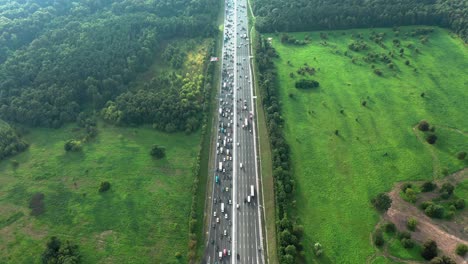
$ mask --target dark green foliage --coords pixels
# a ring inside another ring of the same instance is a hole
[[[310,89],[319,87],[319,82],[314,80],[310,80],[302,79],[300,80],[295,82],[295,88],[300,89]]]
[[[425,207],[424,211],[427,216],[435,218],[442,218],[444,215],[444,208],[441,206],[430,202],[430,204]]]
[[[301,46],[305,45],[309,43],[309,41],[305,40],[299,40],[294,38],[294,37],[284,33],[281,36],[281,41],[282,43],[296,45]]]
[[[436,141],[438,137],[434,134],[430,134],[426,137],[426,141],[430,144],[435,144]]]
[[[443,192],[449,193],[447,194],[452,195],[454,191],[455,187],[450,183],[445,183],[441,186],[440,190],[441,194]]]
[[[402,240],[401,238],[401,243],[404,248],[409,249],[414,247],[414,243],[413,240],[407,238],[403,238]]]
[[[407,192],[405,191],[409,188],[413,188],[413,185],[410,183],[405,183],[401,186],[401,190],[404,192]]]
[[[35,193],[32,197],[29,204],[29,208],[31,209],[31,215],[34,216],[38,216],[42,214],[44,212],[45,208],[44,199],[45,197],[43,193]]]
[[[417,224],[417,220],[415,218],[411,217],[407,220],[407,226],[408,230],[413,231],[417,230],[416,229]]]
[[[379,229],[375,230],[375,231],[373,235],[373,241],[375,245],[379,247],[383,246],[385,241],[384,240],[382,231]]]
[[[32,126],[58,127],[66,122],[75,121],[81,111],[88,109],[99,111],[109,101],[113,101],[122,94],[127,93],[135,94],[140,90],[145,90],[150,98],[161,89],[182,89],[182,86],[168,87],[168,85],[150,87],[151,91],[134,84],[137,75],[149,69],[160,51],[162,44],[174,38],[213,37],[216,33],[215,19],[220,2],[215,0],[182,1],[129,1],[125,0],[105,1],[52,1],[1,1],[0,6],[0,17],[7,19],[9,23],[2,23],[2,35],[0,39],[0,108],[0,118]],[[190,120],[199,118],[196,108],[184,108],[186,103],[176,96],[177,91],[173,91],[170,99],[148,110],[153,111],[160,109],[167,112],[168,117],[157,112],[151,114],[163,119],[184,117],[179,121],[185,125],[173,124],[175,130],[185,131],[187,124],[197,122]],[[185,58],[183,52],[176,52],[166,56],[174,68],[180,67]],[[139,119],[139,123],[159,124],[159,120],[155,116],[155,120]],[[152,104],[153,100],[126,103],[130,105],[139,103]],[[156,127],[164,131],[167,123]],[[127,109],[118,109],[126,117]]]
[[[464,160],[466,158],[467,154],[467,152],[463,151],[457,153],[457,158],[460,160]]]
[[[458,254],[458,255],[463,257],[464,256],[465,256],[468,251],[468,246],[464,244],[458,244],[456,248],[456,254]]]
[[[165,148],[161,146],[155,145],[154,145],[151,150],[150,152],[151,156],[155,157],[157,159],[161,159],[165,157]]]
[[[397,237],[401,240],[405,239],[409,239],[411,238],[411,234],[410,233],[406,231],[401,231],[403,232],[399,232],[397,235]]]
[[[465,208],[465,200],[461,198],[453,202],[454,207],[458,210],[461,210]]]
[[[430,260],[437,256],[438,252],[437,251],[437,246],[436,242],[432,240],[428,240],[423,244],[422,249],[421,255],[424,259],[429,260]]]
[[[99,189],[99,191],[100,193],[108,191],[110,189],[111,185],[109,182],[105,181],[103,182],[101,182]]]
[[[82,145],[81,141],[77,140],[68,140],[64,145],[64,147],[65,151],[70,152],[68,151],[74,152],[81,151],[82,149]]]
[[[418,129],[421,131],[428,131],[430,127],[429,123],[425,120],[421,120],[418,124]]]
[[[77,264],[81,263],[81,257],[78,245],[73,244],[67,240],[64,245],[59,239],[54,236],[47,242],[46,250],[42,254],[42,264]]]
[[[428,181],[424,182],[421,186],[421,191],[424,192],[428,192],[433,191],[436,187],[437,189],[437,185],[431,181]]]
[[[384,227],[384,231],[387,233],[395,233],[396,231],[396,227],[394,223],[390,222],[389,222],[385,224]]]
[[[385,212],[386,211],[390,208],[392,201],[390,197],[385,193],[381,193],[371,200],[371,202],[377,210]]]
[[[455,264],[457,263],[450,258],[444,255],[445,256],[437,257],[433,258],[429,263],[432,264]]]
[[[0,120],[0,160],[6,157],[14,155],[23,151],[27,149],[28,145],[25,141],[21,139],[13,128],[4,122]]]

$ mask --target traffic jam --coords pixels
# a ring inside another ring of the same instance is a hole
[[[233,146],[234,120],[234,80],[235,32],[233,19],[234,15],[234,2],[231,0],[227,0],[226,5],[225,26],[223,44],[221,84],[219,99],[219,111],[216,151],[216,157],[217,167],[215,171],[215,197],[213,197],[213,215],[214,219],[212,229],[218,229],[219,239],[213,239],[219,260],[229,261],[231,253],[231,234],[232,222],[231,217],[228,212],[232,205],[232,193],[233,161]]]

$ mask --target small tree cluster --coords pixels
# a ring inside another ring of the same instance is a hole
[[[371,202],[377,210],[384,212],[388,210],[390,208],[392,201],[390,197],[385,193],[381,193],[371,200]]]
[[[448,199],[453,193],[455,188],[452,184],[448,183],[444,183],[441,187],[440,191],[441,195],[441,198],[446,199]]]
[[[70,152],[70,151],[73,152],[81,151],[82,149],[82,142],[78,140],[69,140],[65,143],[64,147],[65,151]]]
[[[429,123],[425,120],[421,120],[418,124],[418,129],[421,131],[429,131],[430,127]]]
[[[67,240],[64,245],[59,239],[55,237],[51,237],[47,244],[45,251],[42,254],[42,263],[45,264],[77,264],[81,263],[81,256],[78,245],[73,244]]]
[[[461,151],[457,153],[457,158],[460,160],[464,160],[466,158],[467,154],[467,152],[463,151]]]
[[[155,145],[154,145],[151,150],[150,154],[157,159],[161,159],[165,157],[165,148],[161,146]]]
[[[381,229],[376,229],[374,232],[373,237],[373,241],[376,246],[379,247],[383,246],[385,242],[383,237],[383,233]]]
[[[427,216],[435,218],[443,218],[444,214],[444,208],[441,206],[429,201],[428,201],[421,203],[421,208],[422,208]]]
[[[437,185],[431,181],[428,181],[424,182],[421,186],[421,191],[424,192],[428,192],[432,191],[437,188]]]
[[[417,230],[416,229],[417,224],[417,220],[415,218],[411,217],[409,218],[408,218],[407,222],[407,226],[408,230],[413,231]]]
[[[300,89],[310,89],[319,87],[319,82],[314,80],[310,80],[302,79],[300,80],[295,82],[295,88]]]
[[[429,134],[426,138],[427,143],[431,144],[431,145],[436,143],[436,142],[438,138],[435,134]]]
[[[430,263],[431,264],[455,264],[457,263],[450,258],[451,257],[443,256],[439,256],[441,257],[436,257],[431,260]]]
[[[110,189],[111,185],[108,181],[103,181],[105,182],[101,182],[99,189],[99,191],[100,193],[108,191]]]
[[[438,248],[436,242],[432,240],[428,240],[423,244],[422,249],[421,255],[424,259],[429,260],[433,259],[434,258],[438,255],[438,251],[437,253]]]

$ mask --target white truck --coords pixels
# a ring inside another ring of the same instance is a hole
[[[244,125],[246,127],[248,127],[248,118],[245,118]]]
[[[254,185],[249,186],[251,187],[251,195],[249,196],[254,197],[255,194]]]
[[[219,171],[222,171],[223,167],[223,163],[221,162],[219,162]]]
[[[224,213],[224,203],[221,203],[221,212]]]

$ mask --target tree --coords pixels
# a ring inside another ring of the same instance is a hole
[[[379,229],[375,230],[375,231],[373,235],[373,239],[374,243],[377,247],[379,247],[383,246],[385,241],[384,240],[382,231]]]
[[[448,183],[444,183],[441,187],[440,191],[442,199],[448,199],[453,193],[455,188],[452,184]]]
[[[82,149],[82,145],[81,141],[75,140],[69,140],[65,143],[64,147],[65,151],[70,152],[68,151],[74,152],[81,151]]]
[[[434,134],[430,134],[426,137],[426,141],[430,144],[432,145],[433,143],[434,145],[438,137]]]
[[[460,256],[464,257],[468,251],[468,245],[464,244],[458,244],[456,248],[456,251],[454,252]]]
[[[381,193],[371,200],[371,202],[377,210],[385,212],[386,211],[390,208],[392,201],[390,197],[385,193]]]
[[[416,229],[417,224],[417,220],[415,218],[411,217],[409,219],[408,217],[407,224],[407,228],[411,231],[415,231]]]
[[[286,245],[285,252],[285,253],[289,255],[296,256],[297,252],[296,247],[293,245],[288,245],[287,247]]]
[[[154,145],[151,150],[150,154],[157,159],[161,159],[165,157],[165,148],[161,146],[155,145]]]
[[[421,120],[418,124],[418,129],[421,131],[428,131],[430,127],[429,123],[425,120]]]
[[[457,153],[457,158],[460,160],[464,160],[466,158],[467,154],[467,152],[463,151],[461,151]]]
[[[454,207],[458,210],[461,210],[465,208],[465,200],[461,198],[457,199],[457,200],[453,202]]]
[[[81,257],[78,246],[68,241],[63,245],[61,241],[57,237],[53,236],[47,243],[45,251],[42,254],[42,264],[77,264],[81,263]]]
[[[424,182],[421,186],[421,191],[424,192],[428,192],[433,191],[436,187],[437,189],[437,185],[431,181],[428,181]]]
[[[302,79],[300,80],[295,82],[295,88],[300,89],[310,89],[319,87],[319,82],[315,80],[310,80]]]
[[[444,255],[445,256],[437,257],[433,258],[430,262],[430,264],[455,264],[457,263],[450,258]]]
[[[417,197],[416,193],[412,188],[408,188],[405,190],[405,194],[408,199],[411,203],[414,203],[416,201]]]
[[[401,239],[401,243],[403,247],[409,249],[414,247],[414,242],[410,239],[406,238],[402,238],[404,239]]]
[[[108,191],[110,189],[111,185],[108,181],[103,181],[105,182],[101,182],[99,189],[99,191],[100,193]]]
[[[424,259],[429,260],[430,260],[437,256],[438,253],[437,252],[438,248],[436,242],[432,240],[428,240],[423,244],[422,249],[421,255]]]
[[[425,208],[424,211],[427,216],[437,218],[442,218],[444,214],[444,209],[442,206],[434,204],[431,204]]]
[[[396,231],[396,227],[394,223],[393,222],[389,222],[384,225],[384,229],[386,233],[395,233]]]

